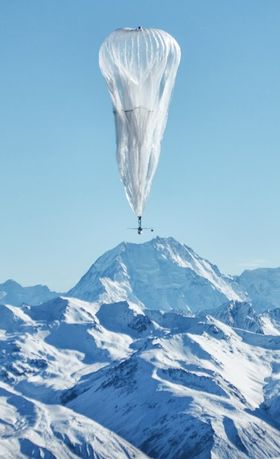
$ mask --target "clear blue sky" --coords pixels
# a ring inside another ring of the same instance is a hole
[[[23,284],[45,283],[54,289],[66,290],[73,285],[99,255],[123,240],[146,241],[150,234],[140,237],[125,228],[135,225],[134,216],[125,198],[116,167],[114,127],[110,99],[98,66],[98,49],[106,35],[116,28],[126,26],[138,26],[162,28],[174,35],[182,48],[182,60],[173,96],[158,170],[146,208],[144,223],[155,226],[157,235],[175,237],[215,263],[225,272],[238,273],[248,267],[280,265],[280,222],[279,209],[280,187],[280,0],[180,0],[79,0],[13,0],[0,2],[0,167],[1,173],[0,282],[12,277]]]

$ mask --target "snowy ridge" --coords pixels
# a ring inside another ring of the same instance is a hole
[[[258,314],[245,293],[231,277],[221,274],[217,267],[195,254],[191,249],[171,239],[157,238],[145,244],[121,244],[98,259],[69,295],[59,296],[39,305],[0,305],[0,455],[11,459],[37,457],[55,458],[103,458],[109,459],[150,457],[157,459],[251,458],[258,459],[280,457],[280,308]],[[72,296],[88,297],[89,301]]]
[[[46,453],[59,457],[99,457],[110,458],[127,457],[141,457],[145,454],[153,458],[206,457],[211,453],[213,457],[226,458],[230,457],[273,458],[280,456],[279,428],[272,417],[279,411],[280,332],[276,337],[253,331],[249,320],[242,323],[250,329],[234,328],[207,314],[203,317],[188,316],[179,312],[144,311],[137,305],[124,302],[103,305],[63,297],[39,306],[25,307],[20,316],[21,320],[16,330],[18,315],[13,316],[13,328],[10,320],[0,323],[4,333],[1,337],[0,357],[3,370],[0,375],[2,412],[6,423],[0,434],[0,452],[12,458],[11,451],[17,451],[17,457],[31,457],[31,451],[36,451],[37,457]],[[230,305],[230,311],[236,307],[240,323],[243,309],[245,319],[250,305]]]
[[[168,259],[179,266],[190,269],[203,278],[207,279],[216,289],[228,297],[229,299],[236,300],[240,299],[241,292],[238,292],[237,286],[233,285],[233,277],[222,275],[217,267],[199,256],[189,247],[184,244],[180,244],[173,238],[164,239],[156,238],[155,246],[158,250],[162,250],[162,257]]]
[[[27,303],[31,305],[39,304],[44,302],[59,295],[57,292],[53,292],[49,290],[47,286],[41,285],[37,285],[29,287],[23,287],[15,281],[10,279],[0,285],[0,302],[5,303],[11,304],[16,306],[20,306],[24,303]]]
[[[1,436],[0,441],[0,456],[9,459],[34,457],[39,458],[61,459],[92,458],[116,458],[125,459],[129,458],[142,459],[147,457],[127,442],[97,423],[66,408],[58,405],[46,405],[23,396],[5,384],[0,383]]]
[[[143,244],[122,243],[107,252],[98,259],[81,279],[65,296],[72,296],[86,301],[108,303],[128,300],[139,305],[143,308],[167,310],[178,310],[184,312],[195,312],[212,308],[216,308],[229,301],[240,302],[250,302],[256,311],[260,312],[280,307],[280,268],[261,268],[250,271],[246,270],[239,276],[229,276],[221,273],[217,267],[197,254],[188,246],[180,243],[172,238],[156,238]],[[0,302],[20,306],[24,303],[34,305],[43,303],[60,295],[56,292],[52,292],[45,286],[21,287],[17,282],[10,280],[0,285]]]
[[[246,270],[241,274],[237,280],[241,287],[246,290],[257,311],[259,312],[280,307],[280,268],[260,268],[250,271]]]
[[[151,309],[194,311],[218,306],[228,300],[243,301],[247,296],[232,277],[221,274],[217,267],[197,255],[193,250],[171,238],[156,238],[144,244],[123,243],[99,258],[73,289],[69,290],[68,295],[88,301],[113,302],[128,300],[137,303],[143,307]]]
[[[280,308],[276,308],[276,309],[265,312],[260,315],[260,320],[262,325],[263,331],[264,329],[265,334],[275,335],[277,336],[280,332]]]
[[[243,302],[237,302],[231,301],[215,309],[211,309],[207,311],[200,313],[200,317],[204,317],[208,314],[216,318],[226,324],[234,328],[238,328],[247,330],[252,331],[258,333],[264,333],[263,324],[263,320],[255,311],[251,303]]]
[[[252,332],[250,342],[246,343],[246,336],[239,335],[229,327],[210,317],[204,322],[194,318],[184,318],[185,322],[179,332],[168,329],[157,331],[157,336],[136,346],[136,350],[128,359],[88,375],[86,380],[63,395],[61,400],[68,406],[96,420],[119,434],[153,457],[204,457],[211,451],[219,457],[264,457],[264,453],[269,457],[277,457],[280,453],[280,439],[277,443],[279,431],[277,427],[271,427],[266,410],[256,416],[253,414],[264,401],[263,388],[271,374],[271,361],[280,358],[280,339],[274,342],[274,351],[269,353],[256,338],[257,349],[252,342]],[[242,378],[236,369],[242,367]]]

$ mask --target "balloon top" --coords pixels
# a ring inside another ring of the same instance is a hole
[[[145,29],[141,26],[139,26],[135,28],[126,27],[122,28],[118,28],[114,30],[117,31],[122,31],[126,32],[124,31],[131,32],[139,32],[144,30]]]
[[[140,26],[137,27],[121,27],[116,29],[110,33],[104,41],[103,46],[107,44],[118,39],[121,40],[131,40],[138,39],[137,36],[140,37],[141,35],[141,40],[146,40],[147,46],[153,46],[153,42],[156,47],[164,45],[164,43],[168,45],[169,48],[173,46],[176,47],[176,51],[179,55],[180,51],[180,47],[174,38],[167,32],[161,29],[153,28],[147,28]],[[149,44],[152,39],[152,45]],[[136,44],[137,47],[142,46],[140,45]]]

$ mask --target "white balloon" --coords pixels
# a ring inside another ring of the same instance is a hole
[[[166,32],[158,29],[139,28],[135,29],[118,29],[110,34],[103,43],[99,52],[99,63],[101,71],[107,83],[114,109],[116,131],[117,153],[117,161],[122,182],[124,186],[127,198],[133,210],[137,216],[142,216],[145,203],[150,191],[152,182],[159,160],[161,142],[165,128],[167,119],[168,106],[181,56],[180,47],[174,38]]]

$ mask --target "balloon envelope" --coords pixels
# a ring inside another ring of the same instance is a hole
[[[99,64],[109,90],[114,108],[117,148],[117,161],[122,182],[124,186],[127,198],[133,210],[137,216],[142,216],[145,203],[149,193],[160,155],[160,146],[167,119],[168,106],[181,56],[179,45],[171,35],[159,29],[126,29],[115,30],[104,40],[99,53]]]

